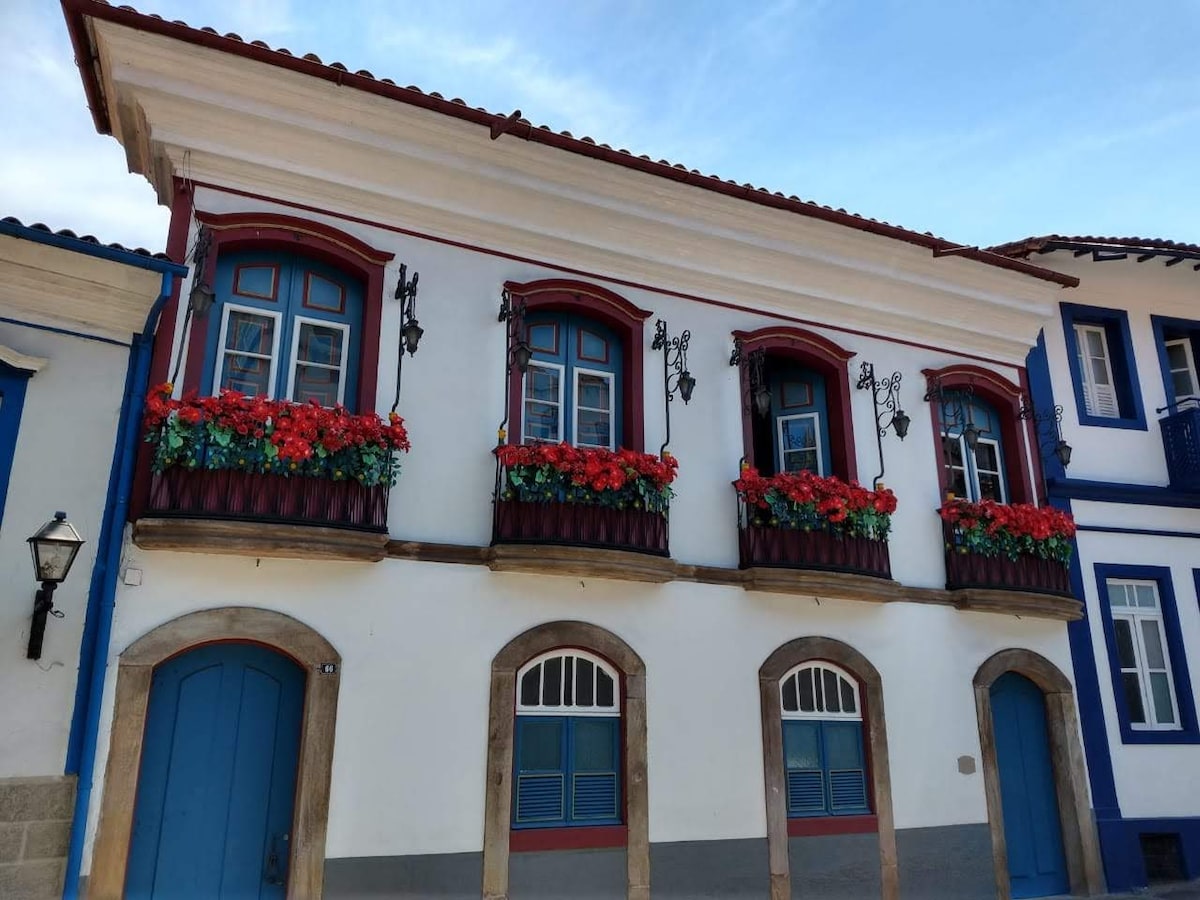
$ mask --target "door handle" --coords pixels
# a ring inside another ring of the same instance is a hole
[[[288,856],[288,843],[290,835],[287,833],[271,835],[268,853],[265,866],[264,879],[267,884],[276,885],[285,885]],[[282,854],[279,848],[282,843]]]

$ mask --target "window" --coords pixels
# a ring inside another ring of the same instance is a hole
[[[326,407],[341,403],[353,409],[356,404],[356,382],[364,295],[360,283],[331,266],[296,254],[245,252],[222,253],[216,268],[216,301],[209,315],[209,357],[205,366],[204,382],[213,393],[226,388],[250,395],[283,398],[302,403],[314,400]]]
[[[1200,376],[1196,361],[1200,358],[1200,322],[1154,316],[1152,320],[1159,350],[1169,413],[1200,406]]]
[[[1006,471],[1002,446],[1002,425],[997,411],[985,401],[961,391],[946,391],[942,397],[940,415],[947,492],[974,502],[987,499],[1002,503],[1008,502]],[[965,435],[973,429],[976,436],[976,445],[972,453]]]
[[[0,360],[0,521],[3,514],[19,430],[27,384],[36,369],[21,369]]]
[[[1127,314],[1123,311],[1069,304],[1061,304],[1067,348],[1080,424],[1145,430],[1146,426]]]
[[[786,773],[787,815],[792,818],[821,816],[866,815],[870,813],[867,797],[867,775],[863,739],[863,717],[858,683],[852,676],[829,662],[804,663],[787,673],[780,682],[783,747]]]
[[[1099,599],[1113,685],[1113,692],[1123,743],[1200,743],[1184,645],[1175,603],[1171,571],[1166,567],[1099,564],[1095,564]]]
[[[579,650],[555,650],[534,659],[518,671],[514,760],[512,828],[517,829],[609,825],[621,823],[621,757],[620,678],[615,669],[595,655]]]
[[[620,401],[621,395],[622,349],[620,341],[610,329],[589,319],[558,313],[532,313],[526,317],[526,338],[533,353],[522,387],[522,442],[566,442],[576,446],[615,450],[622,442]]]
[[[754,458],[761,471],[768,473],[808,470],[819,475],[831,474],[831,466],[828,405],[826,395],[825,378],[818,372],[804,367],[786,358],[768,355],[763,371],[771,403],[765,416],[758,411],[753,414]]]
[[[1171,672],[1162,613],[1156,582],[1108,579],[1106,583],[1109,612],[1114,630],[1120,676],[1130,725],[1135,729],[1176,729],[1180,728],[1177,702]]]

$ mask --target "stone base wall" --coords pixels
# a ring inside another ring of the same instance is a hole
[[[75,776],[41,777],[0,779],[0,897],[27,900],[40,900],[61,897],[76,787]]]

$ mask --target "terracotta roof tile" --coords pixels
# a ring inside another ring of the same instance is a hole
[[[1032,253],[1041,251],[1053,244],[1085,245],[1110,247],[1114,250],[1135,250],[1167,252],[1175,250],[1187,253],[1200,253],[1200,244],[1181,242],[1165,239],[1133,237],[1071,236],[1053,235],[1034,236],[988,248],[991,252],[1011,257],[1025,257]]]
[[[132,248],[116,243],[104,243],[92,235],[80,235],[69,229],[62,229],[55,231],[43,223],[34,223],[30,225],[26,225],[16,217],[8,216],[0,220],[6,224],[68,238],[114,250],[167,261],[172,261],[165,253],[153,253],[144,248]]]

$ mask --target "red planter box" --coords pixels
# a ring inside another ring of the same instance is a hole
[[[824,529],[805,530],[764,526],[746,525],[739,530],[740,567],[775,567],[846,572],[891,579],[890,560],[887,541],[838,534]]]
[[[665,515],[639,510],[623,510],[582,504],[555,502],[526,502],[514,500],[498,500],[496,504],[493,543],[536,543],[616,549],[668,556],[668,521]]]
[[[351,528],[386,532],[389,488],[385,486],[366,487],[356,482],[229,471],[193,470],[173,468],[153,475],[147,513],[152,515],[228,519]]]
[[[1067,564],[1022,554],[1015,561],[1005,556],[985,556],[961,549],[959,531],[945,524],[947,588],[951,590],[969,588],[1023,591],[1073,597]]]

